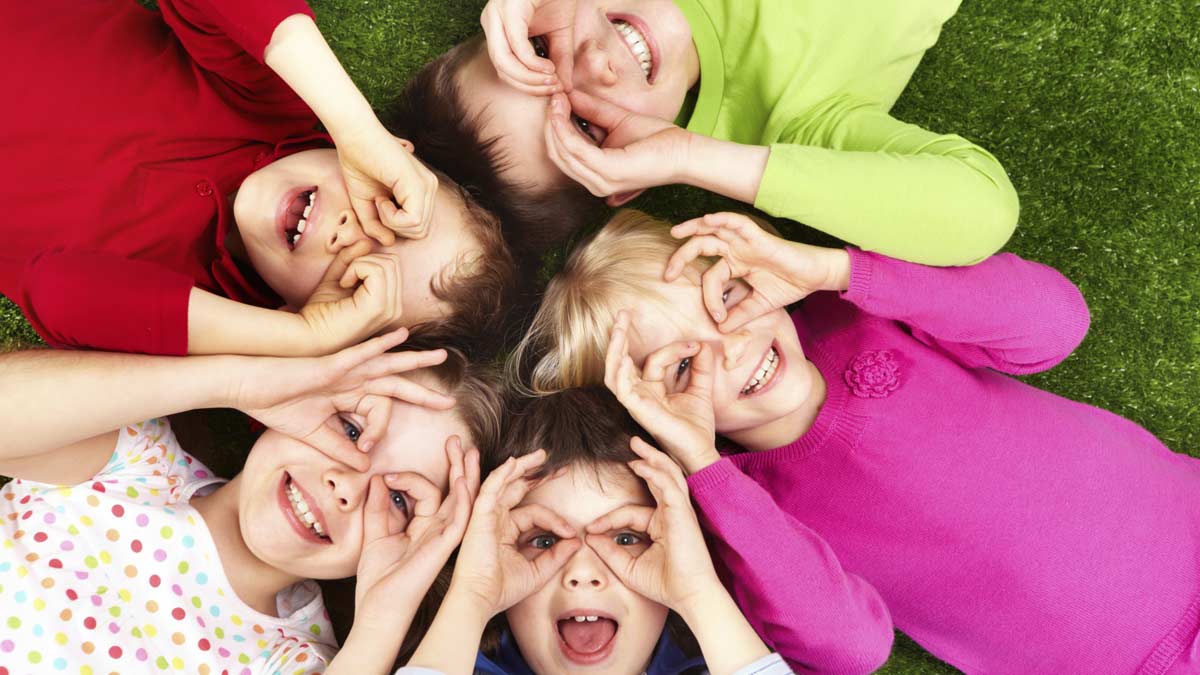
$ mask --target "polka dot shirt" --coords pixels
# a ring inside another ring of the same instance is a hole
[[[214,489],[221,481],[180,448],[166,421],[154,420],[124,428],[110,461],[92,480],[69,488],[16,479],[0,489],[0,675],[61,672],[82,675],[183,672],[203,675],[300,674],[322,672],[337,647],[318,587],[312,582],[297,584],[276,597],[280,617],[266,616],[243,603],[234,593],[222,569],[216,546],[201,516],[187,503],[198,491]]]

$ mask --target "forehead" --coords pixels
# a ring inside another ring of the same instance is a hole
[[[438,411],[392,399],[391,404],[391,415],[386,433],[378,444],[371,451],[371,473],[417,472],[443,489],[447,488],[449,465],[445,452],[446,441],[452,435],[457,435],[463,440],[465,448],[470,446],[469,430],[456,411]],[[442,389],[431,382],[420,381],[424,385]]]
[[[399,236],[395,243],[379,250],[399,256],[401,263],[401,284],[406,325],[439,316],[444,312],[435,310],[443,302],[434,296],[431,285],[448,272],[451,277],[457,265],[482,252],[481,246],[468,225],[469,215],[462,201],[446,187],[436,191],[431,225],[426,236],[419,239],[407,239]]]
[[[652,353],[671,343],[688,340],[705,340],[720,334],[704,306],[699,286],[686,275],[672,282],[651,280],[652,292],[631,308],[631,328],[629,340],[630,357],[639,365]]]
[[[620,507],[628,505],[653,506],[654,502],[641,481],[621,467],[602,467],[598,474],[592,466],[574,465],[562,472],[543,481],[527,494],[521,504],[538,504],[544,506],[563,518],[571,525],[581,529],[598,518]]]
[[[480,120],[481,138],[499,138],[497,145],[510,166],[506,171],[508,180],[538,186],[556,185],[562,181],[564,175],[549,158],[545,142],[544,132],[549,98],[526,94],[500,81],[485,49],[472,56],[457,77],[459,94],[470,116]]]

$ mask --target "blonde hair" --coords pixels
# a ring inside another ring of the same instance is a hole
[[[637,210],[621,210],[590,239],[579,246],[568,258],[563,268],[551,281],[529,329],[509,361],[509,382],[515,389],[528,395],[549,395],[569,388],[604,384],[604,355],[618,311],[636,304],[653,303],[669,310],[667,299],[654,290],[654,282],[661,282],[667,261],[682,242],[670,234],[671,224]],[[697,278],[712,265],[712,259],[700,258],[687,265]]]

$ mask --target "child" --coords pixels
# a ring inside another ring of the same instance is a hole
[[[960,0],[816,2],[777,0],[491,0],[482,15],[486,39],[471,39],[427,66],[411,83],[395,121],[428,161],[477,191],[501,217],[532,219],[530,236],[543,246],[559,241],[578,223],[557,201],[589,192],[619,206],[649,187],[677,183],[697,186],[809,225],[864,248],[930,265],[975,263],[1003,246],[1017,223],[1018,199],[1003,168],[991,154],[956,135],[939,135],[894,119],[887,113]],[[527,201],[546,202],[540,210],[523,208]]]
[[[619,675],[696,673],[789,673],[777,655],[770,654],[715,576],[682,476],[669,459],[637,438],[626,414],[606,391],[572,391],[530,403],[512,415],[504,446],[516,453],[490,474],[480,491],[443,605],[407,669],[399,672],[486,673],[500,675],[601,672]],[[488,620],[502,612],[486,641],[494,643],[475,653]]]
[[[98,353],[28,352],[0,356],[0,425],[7,439],[0,455],[0,472],[17,478],[0,489],[0,605],[4,623],[0,661],[12,668],[79,673],[140,672],[157,668],[201,672],[307,673],[323,671],[335,648],[317,587],[307,580],[358,576],[355,628],[329,671],[390,667],[416,606],[461,537],[469,515],[470,493],[478,483],[477,452],[464,453],[459,439],[487,447],[495,441],[496,399],[455,354],[437,352],[382,353],[405,337],[402,330],[318,360],[223,356],[176,358]],[[270,426],[250,451],[243,471],[227,483],[218,479],[179,447],[165,420],[121,423],[210,405],[237,407]],[[369,459],[362,472],[334,459],[348,452]],[[437,405],[437,410],[387,397],[393,395]],[[352,448],[370,438],[375,440],[367,456]],[[446,389],[458,399],[454,410],[436,389]]]
[[[451,182],[441,181],[411,155],[411,144],[388,135],[325,43],[304,0],[163,0],[155,13],[130,0],[4,4],[0,20],[9,30],[0,53],[12,66],[0,74],[0,86],[10,102],[1,116],[6,148],[0,159],[0,198],[7,206],[0,263],[0,291],[18,304],[50,345],[176,355],[213,353],[323,355],[392,327],[442,324],[451,331],[484,326],[497,316],[514,273],[496,222]],[[316,132],[319,119],[331,135]]]
[[[1046,371],[1068,356],[1088,332],[1089,312],[1078,290],[1056,270],[1009,255],[997,255],[972,268],[934,269],[863,252],[812,247],[772,237],[743,215],[715,214],[674,227],[628,211],[577,252],[551,286],[525,352],[541,344],[547,353],[532,379],[538,389],[603,381],[683,467],[717,557],[735,581],[735,595],[770,645],[792,661],[814,665],[806,645],[842,638],[828,623],[881,596],[896,625],[933,654],[967,672],[1012,673],[1046,672],[1183,673],[1200,668],[1200,530],[1196,529],[1200,462],[1172,452],[1131,420],[1042,391],[1008,376]],[[746,560],[766,535],[780,563],[767,574],[747,574]],[[807,641],[771,629],[781,615],[808,629]],[[715,431],[747,451],[722,458],[712,444]],[[813,293],[789,318],[783,308]],[[888,632],[883,613],[872,629]]]

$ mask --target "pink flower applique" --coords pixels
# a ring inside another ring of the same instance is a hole
[[[865,351],[855,357],[845,372],[844,380],[856,396],[863,398],[886,398],[899,387],[900,364],[891,350]]]

